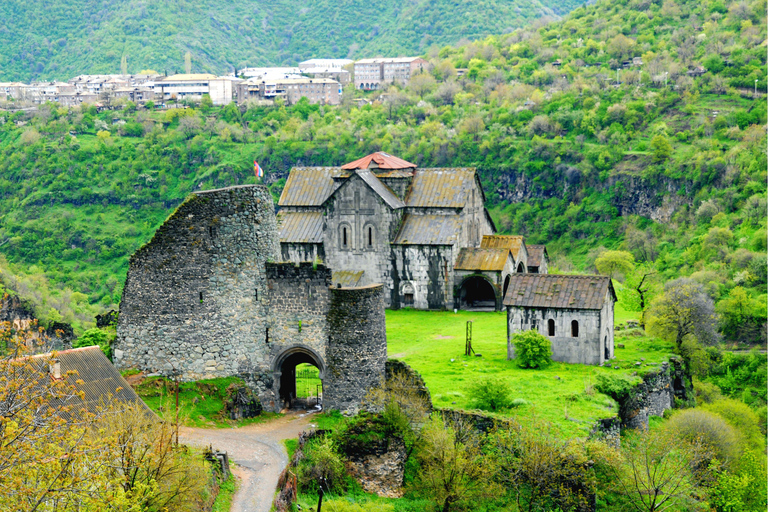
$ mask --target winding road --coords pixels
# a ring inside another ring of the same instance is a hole
[[[305,411],[292,411],[272,421],[236,428],[208,429],[184,427],[180,428],[180,440],[187,444],[203,447],[211,445],[216,449],[228,452],[230,461],[236,463],[232,467],[233,473],[242,481],[233,501],[231,512],[269,512],[276,488],[279,475],[288,463],[288,458],[282,440],[298,437],[301,432],[310,428],[312,414]]]

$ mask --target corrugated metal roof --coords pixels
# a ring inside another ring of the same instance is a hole
[[[442,215],[430,214],[424,215],[406,214],[403,218],[403,222],[399,232],[395,238],[394,244],[407,245],[452,245],[456,242],[458,234],[461,228],[458,216],[452,215]]]
[[[526,244],[526,248],[528,252],[528,256],[527,265],[530,266],[540,267],[544,260],[544,256],[546,253],[546,245],[530,245]]]
[[[484,235],[481,242],[481,248],[506,248],[511,252],[516,260],[519,259],[519,251],[524,242],[523,237],[521,236],[497,235]]]
[[[510,257],[510,251],[505,248],[461,248],[453,269],[460,270],[499,271],[503,270],[506,263]]]
[[[473,168],[443,168],[439,169],[416,169],[406,201],[407,206],[414,207],[441,207],[460,208],[464,207],[467,201],[467,196],[474,187],[475,172]]]
[[[280,211],[277,216],[280,243],[323,243],[323,216],[322,212],[290,212]]]
[[[615,301],[615,294],[609,277],[591,275],[517,274],[512,274],[508,290],[503,302],[506,306],[566,309],[584,309],[597,310],[602,309],[606,295],[609,291]]]
[[[339,168],[331,167],[305,167],[305,168],[292,168],[278,203],[281,206],[320,206],[340,184],[335,182],[333,178],[341,173]]]
[[[344,287],[357,287],[362,279],[365,271],[334,271],[332,274],[332,282],[335,287],[338,284],[340,284]]]
[[[93,346],[61,351],[56,353],[56,357],[59,361],[61,375],[67,383],[83,393],[82,400],[68,403],[76,408],[81,407],[92,413],[98,413],[101,406],[107,406],[111,396],[111,401],[130,405],[137,404],[149,411],[149,409],[103,353],[99,347]],[[32,359],[46,365],[50,354],[35,356]],[[41,368],[37,371],[48,372],[48,368]],[[71,371],[76,371],[76,374],[66,375]],[[71,417],[70,413],[64,416]]]
[[[340,168],[344,170],[365,169],[373,168],[386,169],[402,169],[415,168],[416,164],[411,163],[383,152],[375,152],[352,162],[345,164]]]
[[[371,188],[375,192],[393,209],[397,209],[405,207],[405,203],[397,197],[391,189],[377,178],[370,170],[364,169],[359,169],[355,171],[357,175],[361,177]]]

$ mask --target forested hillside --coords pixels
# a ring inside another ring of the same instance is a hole
[[[119,73],[125,56],[129,74],[150,68],[169,73],[183,69],[185,52],[191,52],[193,71],[222,73],[246,66],[293,65],[307,58],[397,56],[422,53],[432,45],[456,44],[463,39],[481,39],[491,34],[505,33],[544,16],[554,18],[581,4],[578,0],[470,0],[459,2],[448,0],[416,0],[408,3],[386,0],[351,0],[340,2],[325,0],[241,0],[180,0],[172,2],[150,2],[143,0],[55,0],[42,3],[19,0],[0,1],[0,81],[42,79],[66,79],[82,73]]]
[[[123,110],[97,113],[95,108],[65,109],[50,104],[33,113],[0,113],[0,249],[5,278],[38,302],[40,312],[86,322],[88,315],[118,302],[129,255],[146,241],[167,215],[193,190],[253,182],[252,161],[257,158],[276,194],[291,165],[339,165],[379,149],[424,166],[478,166],[492,213],[501,232],[524,234],[531,243],[546,243],[559,271],[594,270],[594,261],[605,249],[631,252],[635,265],[623,267],[628,289],[646,273],[650,299],[666,280],[688,275],[704,285],[724,317],[721,327],[727,338],[753,342],[765,317],[766,267],[766,125],[765,0],[743,1],[606,1],[576,9],[564,21],[429,53],[430,72],[415,78],[408,87],[363,95],[374,102],[361,108],[350,101],[360,91],[346,90],[344,104],[336,108],[299,103],[293,106],[138,110],[130,104]],[[643,59],[635,67],[615,70],[634,56]],[[707,70],[701,77],[686,74],[700,65]],[[636,307],[636,297],[625,296],[627,307]],[[74,304],[71,311],[62,312],[59,303]],[[75,301],[61,299],[76,292]]]

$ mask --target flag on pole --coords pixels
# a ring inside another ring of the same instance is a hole
[[[255,173],[258,178],[262,178],[264,175],[264,171],[259,165],[256,160],[255,162],[254,160],[254,169]]]

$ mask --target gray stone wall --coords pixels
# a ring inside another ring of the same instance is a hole
[[[389,258],[389,242],[393,239],[400,224],[401,211],[389,208],[377,194],[371,190],[359,176],[353,175],[334,193],[333,200],[328,203],[324,238],[325,262],[334,270],[364,271],[362,285],[381,283],[390,288],[392,281],[391,273],[392,267]],[[347,228],[347,246],[343,244],[343,228]],[[390,297],[386,295],[385,299],[388,307]],[[373,229],[369,240],[369,228]]]
[[[175,370],[180,371],[185,381],[252,373],[254,368],[267,364],[268,355],[263,344],[266,314],[266,288],[265,261],[278,258],[279,251],[272,197],[265,186],[240,186],[195,193],[178,208],[156,233],[152,240],[132,256],[122,297],[113,362],[120,368],[138,368],[149,373],[167,374]]]
[[[323,244],[299,243],[281,243],[281,261],[298,263],[303,262],[325,262],[325,253]]]
[[[413,308],[439,310],[453,308],[454,256],[454,248],[450,246],[430,245],[391,245],[391,265],[395,269],[390,286],[390,307],[396,308],[404,306],[404,293],[413,291],[414,296]]]
[[[454,285],[453,292],[457,302],[453,307],[458,307],[458,299],[461,295],[461,288],[465,280],[470,277],[477,276],[481,276],[487,280],[494,288],[496,296],[496,309],[500,311],[503,309],[504,287],[504,283],[508,275],[515,273],[515,261],[510,253],[502,271],[486,271],[454,270]]]
[[[602,350],[603,362],[615,358],[614,349],[614,303],[609,290],[606,294],[603,308],[600,313],[601,331],[600,337]]]
[[[383,286],[378,284],[356,288],[330,288],[331,303],[328,315],[329,338],[327,352],[327,360],[328,370],[325,375],[324,386],[324,408],[329,409],[336,409],[346,414],[356,414],[361,407],[362,399],[369,390],[383,383],[387,353]]]
[[[576,364],[600,365],[605,361],[603,346],[601,335],[605,326],[613,323],[611,308],[610,319],[601,319],[603,312],[596,310],[562,309],[548,308],[528,308],[507,306],[508,336],[508,359],[515,359],[515,354],[512,336],[517,332],[529,330],[535,328],[541,333],[550,339],[552,343],[552,360]],[[571,337],[571,323],[574,319],[579,322],[578,337]],[[555,323],[555,336],[548,336],[548,322],[551,318]],[[612,354],[613,339],[611,335],[610,341]]]
[[[494,234],[492,227],[485,215],[482,190],[476,177],[475,186],[471,191],[467,201],[460,213],[460,217],[462,226],[462,233],[460,234],[459,243],[461,247],[479,247],[482,240],[483,235],[489,235]]]

